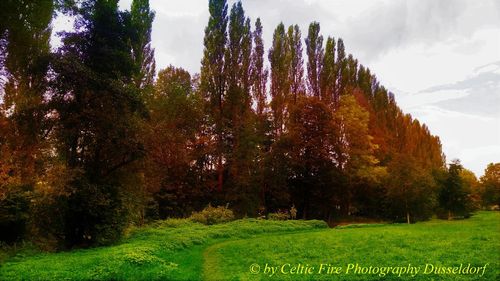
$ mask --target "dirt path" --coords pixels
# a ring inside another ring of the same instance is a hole
[[[258,239],[270,238],[308,234],[318,233],[330,230],[329,228],[324,228],[326,229],[304,231],[290,232],[279,234],[275,234],[261,235],[254,237],[242,239],[230,240],[221,242],[208,246],[203,252],[203,271],[202,275],[204,280],[211,281],[211,280],[218,281],[225,280],[224,276],[220,276],[219,269],[220,265],[223,261],[217,260],[216,255],[217,251],[231,244],[238,243],[245,241],[260,240]]]

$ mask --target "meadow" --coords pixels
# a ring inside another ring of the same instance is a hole
[[[382,280],[500,280],[500,212],[479,212],[469,219],[452,221],[434,220],[413,224],[359,224],[330,228],[322,221],[277,221],[245,219],[217,225],[208,226],[186,220],[174,219],[157,222],[146,227],[131,230],[129,235],[116,245],[98,248],[76,250],[58,253],[20,252],[7,258],[0,266],[0,280]],[[477,273],[471,274],[471,268],[476,268]],[[424,273],[425,266],[432,273]],[[486,266],[483,270],[477,269]]]

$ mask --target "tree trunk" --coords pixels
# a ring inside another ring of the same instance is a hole
[[[218,169],[218,183],[217,188],[219,192],[222,192],[223,180],[223,172],[222,161],[222,157],[223,156],[219,155],[218,160],[217,171]]]
[[[448,220],[452,220],[452,214],[450,210],[448,212]]]
[[[266,192],[266,183],[262,183],[261,185],[260,198],[260,205],[265,208],[267,207],[266,204],[265,198]]]
[[[407,224],[410,224],[410,214],[408,208],[408,201],[406,197],[405,200],[405,204],[406,212]]]

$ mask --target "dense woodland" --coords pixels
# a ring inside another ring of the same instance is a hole
[[[205,30],[203,57],[199,75],[174,66],[156,71],[150,30],[155,16],[147,0],[133,0],[129,11],[118,10],[118,0],[61,1],[49,0],[2,0],[0,6],[0,190],[0,240],[10,243],[27,239],[53,249],[107,244],[118,240],[127,226],[170,217],[186,217],[210,204],[228,206],[240,217],[255,217],[296,208],[298,219],[321,219],[332,222],[351,217],[363,217],[411,223],[437,215],[444,218],[465,217],[475,209],[499,203],[500,164],[491,164],[479,181],[456,160],[447,166],[439,138],[431,134],[426,126],[402,111],[396,104],[394,95],[381,85],[374,74],[347,52],[342,39],[322,35],[319,23],[313,21],[303,35],[298,25],[277,25],[267,51],[262,38],[263,28],[260,19],[248,19],[240,1],[229,7],[225,0],[209,0],[210,17]],[[50,46],[52,20],[61,13],[76,19],[73,31],[61,33],[62,45],[56,49]]]

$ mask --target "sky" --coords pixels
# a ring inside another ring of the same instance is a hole
[[[375,73],[379,81],[394,93],[397,103],[403,110],[427,125],[432,133],[439,136],[448,162],[456,158],[460,159],[465,168],[472,170],[478,176],[482,176],[487,163],[500,162],[500,0],[469,1],[465,0],[242,0],[246,14],[253,22],[258,17],[262,19],[266,49],[270,46],[273,30],[282,21],[285,25],[298,24],[305,38],[309,22],[316,21],[321,24],[321,32],[324,37],[330,36],[343,38],[347,51]],[[152,40],[158,69],[171,65],[185,68],[192,73],[199,72],[203,48],[204,29],[208,21],[208,0],[150,0],[150,5],[157,14],[153,26]],[[61,18],[54,22],[54,31],[66,29],[72,24],[67,19]],[[131,0],[120,0],[120,7],[127,10],[130,6]],[[230,6],[236,0],[228,0]]]

